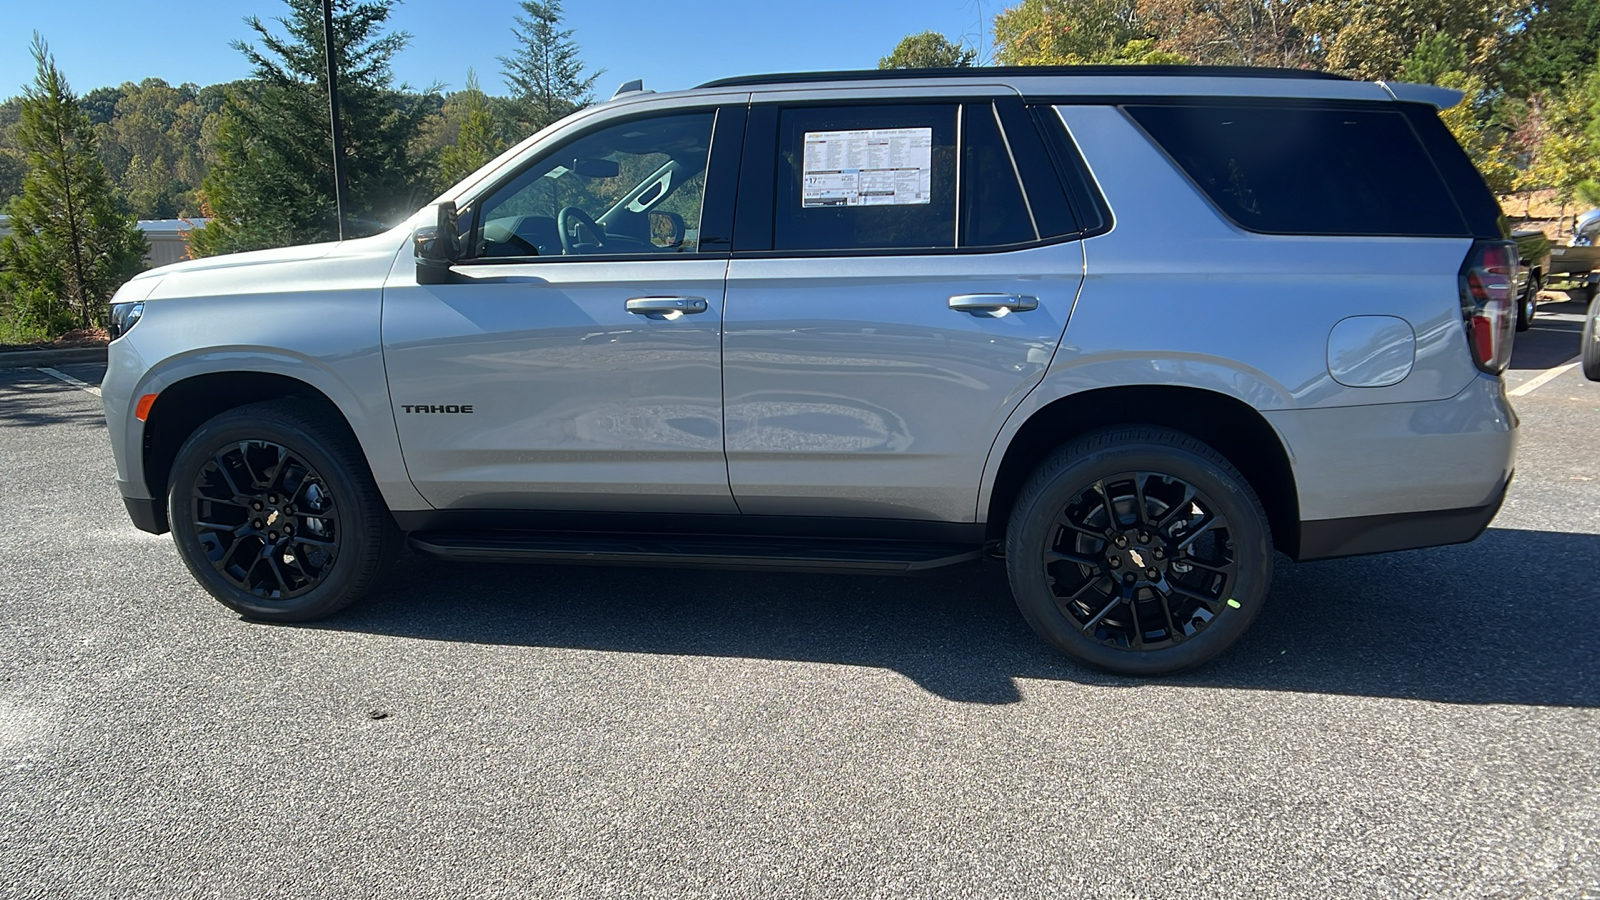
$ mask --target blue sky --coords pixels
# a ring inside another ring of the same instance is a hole
[[[685,88],[714,78],[762,72],[873,67],[905,34],[932,28],[954,39],[975,40],[979,31],[1006,3],[996,0],[706,0],[566,0],[566,16],[590,68],[607,70],[596,85],[602,99],[623,81],[642,77],[656,91]],[[28,48],[33,30],[43,33],[73,88],[78,92],[150,76],[202,85],[246,76],[246,64],[228,42],[248,36],[242,18],[253,13],[269,19],[285,7],[276,0],[203,0],[196,2],[105,0],[0,0],[0,97],[15,95],[34,74]],[[487,91],[505,92],[496,58],[510,51],[516,0],[410,0],[399,7],[391,22],[414,35],[411,45],[396,59],[396,76],[416,87],[442,81],[450,88],[462,86],[468,67],[474,67]]]

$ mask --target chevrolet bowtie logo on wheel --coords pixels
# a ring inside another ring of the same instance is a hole
[[[1129,555],[1137,566],[1141,568],[1146,567],[1146,562],[1138,550],[1130,550]]]

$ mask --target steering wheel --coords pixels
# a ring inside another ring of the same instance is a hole
[[[607,249],[606,234],[590,215],[580,208],[573,206],[565,206],[559,212],[557,218],[557,226],[564,254],[570,255],[575,253],[575,237],[572,233],[572,226],[577,225],[588,229],[594,241],[594,246],[602,250]]]

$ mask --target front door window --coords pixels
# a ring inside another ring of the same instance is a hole
[[[629,121],[586,134],[542,157],[495,190],[476,207],[471,255],[477,257],[565,257],[600,254],[683,254],[697,251],[706,172],[714,115],[709,111]]]

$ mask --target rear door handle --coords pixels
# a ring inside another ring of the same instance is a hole
[[[1038,298],[1031,296],[993,293],[956,295],[949,298],[948,305],[950,309],[969,313],[996,312],[1003,310],[1016,312],[1033,310],[1038,307]]]
[[[626,300],[625,309],[631,313],[648,316],[666,316],[694,314],[707,311],[709,305],[704,297],[639,297]]]

